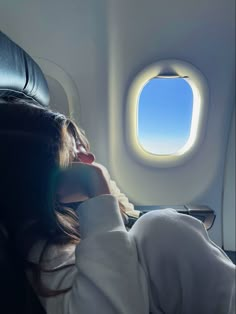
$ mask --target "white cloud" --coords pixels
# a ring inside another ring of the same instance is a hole
[[[172,154],[176,153],[179,150],[187,143],[186,138],[171,138],[173,139],[167,138],[146,138],[142,137],[139,141],[144,150],[154,154],[162,154],[160,155]]]

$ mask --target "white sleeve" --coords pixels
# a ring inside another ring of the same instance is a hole
[[[202,222],[190,216],[178,213],[172,209],[166,209],[153,211],[142,216],[134,225],[129,234],[134,237],[136,241],[139,253],[140,261],[144,269],[148,274],[151,289],[150,294],[151,312],[156,313],[163,313],[174,314],[178,313],[197,314],[235,314],[235,266],[221,249],[216,244],[211,241],[205,228]]]
[[[119,207],[116,198],[110,195],[103,195],[88,200],[81,204],[78,210],[80,224],[81,242],[75,249],[75,265],[64,269],[49,273],[42,273],[41,278],[45,286],[51,289],[62,289],[72,286],[70,291],[59,296],[40,299],[48,314],[93,314],[97,313],[108,314],[144,314],[148,313],[148,297],[147,293],[146,280],[142,269],[138,262],[137,252],[135,244],[133,240],[126,231],[119,211]],[[61,261],[60,264],[71,264],[74,260],[74,254],[67,253],[68,257],[66,261]]]

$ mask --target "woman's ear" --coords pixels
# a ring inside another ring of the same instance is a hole
[[[76,155],[77,153],[77,158],[80,162],[88,164],[92,164],[95,160],[95,156],[90,152],[86,150],[84,146],[81,144],[77,144],[77,151]]]
[[[88,164],[92,164],[95,160],[95,156],[92,153],[88,152],[83,152],[81,151],[77,153],[77,156],[80,162]]]

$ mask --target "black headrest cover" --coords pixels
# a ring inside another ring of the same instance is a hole
[[[0,98],[6,99],[9,98],[15,98],[28,99],[41,105],[42,106],[48,106],[50,101],[49,92],[46,80],[40,68],[37,64],[27,53],[4,34],[0,31]]]

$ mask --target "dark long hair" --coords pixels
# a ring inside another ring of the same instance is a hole
[[[40,279],[41,265],[29,263],[27,259],[30,250],[37,241],[44,239],[47,245],[54,244],[76,244],[80,241],[78,219],[73,210],[60,206],[55,197],[54,183],[57,172],[63,167],[67,167],[70,161],[71,149],[71,136],[82,144],[89,151],[89,144],[83,131],[77,127],[75,123],[63,115],[40,107],[34,104],[18,102],[13,100],[0,103],[0,201],[0,252],[0,265],[1,287],[0,296],[4,302],[13,302],[18,313],[27,313],[23,300],[30,299],[26,292],[31,290],[26,288],[27,282],[25,275],[25,270],[30,267],[34,275],[34,288],[39,295],[49,297],[65,292],[70,288],[60,291],[50,291],[43,287]],[[15,313],[10,310],[11,304],[9,303],[8,307],[9,313]],[[31,308],[31,313],[36,314],[36,310]],[[5,287],[2,283],[5,275]]]

